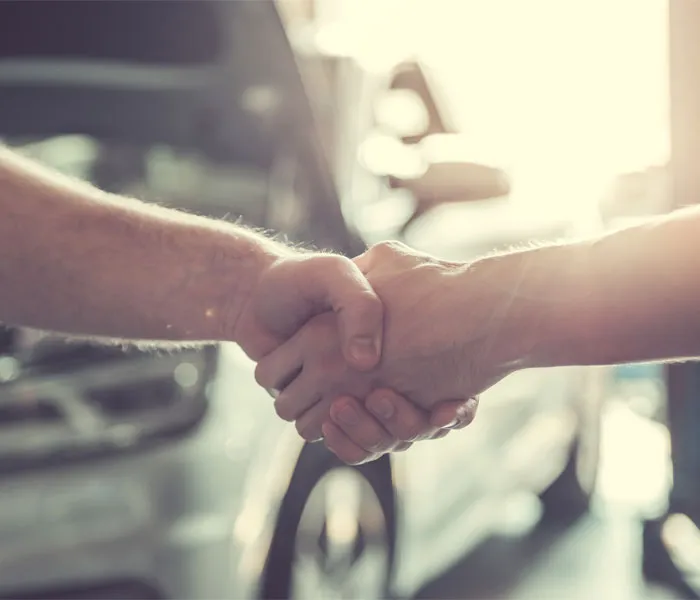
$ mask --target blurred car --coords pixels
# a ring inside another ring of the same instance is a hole
[[[0,342],[0,598],[379,598],[414,592],[497,528],[505,500],[521,490],[540,494],[548,518],[571,518],[586,509],[596,474],[600,410],[597,371],[582,368],[525,372],[509,378],[484,395],[478,419],[470,430],[358,468],[345,467],[319,444],[303,445],[293,427],[276,418],[269,395],[254,382],[253,365],[233,343],[164,354],[87,345],[20,328],[4,328]],[[0,138],[9,145],[57,169],[110,190],[276,231],[288,239],[355,255],[373,235],[336,187],[338,175],[317,113],[320,93],[298,64],[276,7],[270,2],[21,2],[0,4]],[[494,246],[495,232],[483,231],[483,246]],[[387,179],[367,174],[384,187]],[[533,238],[530,228],[519,239]]]

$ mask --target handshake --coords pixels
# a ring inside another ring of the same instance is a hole
[[[309,442],[321,440],[344,462],[356,464],[373,460],[387,452],[405,450],[414,441],[444,437],[451,429],[467,426],[475,416],[478,394],[521,366],[522,347],[512,340],[524,339],[521,314],[518,323],[512,318],[512,295],[495,285],[510,268],[507,261],[488,258],[470,264],[444,261],[414,251],[399,242],[382,242],[352,261],[336,255],[298,254],[275,257],[263,269],[237,318],[232,336],[257,363],[256,380],[275,396],[275,410],[282,419],[295,422],[298,433]]]

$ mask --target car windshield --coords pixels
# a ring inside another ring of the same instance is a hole
[[[467,136],[474,155],[507,168],[514,185],[513,201],[529,203],[534,208],[556,209],[564,192],[569,203],[590,202],[619,174],[667,162],[669,152],[667,46],[667,1],[593,0],[575,3],[552,0],[486,0],[433,2],[428,0],[378,0],[370,5],[349,0],[318,0],[328,33],[322,39],[337,52],[352,55],[370,71],[378,72],[405,56],[419,59],[429,71],[434,93],[453,127]]]
[[[419,53],[430,66],[440,93],[458,128],[472,137],[475,147],[509,165],[518,183],[533,188],[569,189],[569,181],[598,178],[601,182],[620,173],[664,163],[668,158],[667,7],[665,2],[636,2],[632,0],[594,0],[574,4],[553,0],[500,0],[484,2],[415,3],[421,31],[440,32],[421,40]]]

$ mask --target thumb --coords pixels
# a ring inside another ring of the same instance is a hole
[[[361,370],[371,369],[377,365],[381,356],[383,325],[383,304],[359,268],[349,259],[334,255],[325,255],[307,259],[308,276],[299,282],[303,287],[302,292],[312,306],[330,308],[338,315],[339,330],[344,356],[348,363]]]

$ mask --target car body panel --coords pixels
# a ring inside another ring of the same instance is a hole
[[[15,590],[38,590],[70,584],[117,579],[146,580],[168,597],[251,598],[256,592],[263,564],[255,560],[275,524],[277,511],[302,445],[294,429],[275,417],[270,397],[254,382],[252,364],[236,345],[221,348],[220,371],[209,391],[209,407],[205,418],[191,435],[133,455],[121,455],[8,477],[0,483],[0,538],[0,594],[7,594]]]
[[[404,552],[399,558],[396,579],[397,591],[402,594],[414,594],[421,586],[447,568],[495,530],[505,503],[515,493],[525,490],[537,493],[546,487],[561,471],[568,457],[568,450],[576,435],[578,419],[568,395],[560,389],[571,381],[564,371],[545,378],[541,373],[527,372],[512,376],[512,380],[499,383],[482,396],[477,417],[467,432],[452,435],[430,444],[419,444],[403,455],[397,455],[394,461],[401,517],[399,546]]]

